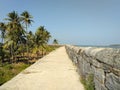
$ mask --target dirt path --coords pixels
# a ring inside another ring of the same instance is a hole
[[[80,83],[79,76],[77,73],[75,68],[70,59],[69,60],[67,53],[66,55],[65,47],[62,47],[58,49],[57,50],[52,52],[48,55],[41,59],[37,62],[19,74],[14,78],[6,83],[0,87],[0,90],[84,90],[83,87],[84,86]]]

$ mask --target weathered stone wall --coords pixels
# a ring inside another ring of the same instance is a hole
[[[87,47],[78,47],[67,45],[66,46],[66,50],[71,60],[77,65],[79,73],[85,77],[87,77],[87,75],[92,74],[94,75],[95,90],[120,90],[120,49],[104,48]]]

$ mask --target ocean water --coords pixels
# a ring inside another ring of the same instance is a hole
[[[76,45],[74,46],[85,47],[92,47],[105,48],[116,48],[120,49],[120,45],[114,45],[104,46],[92,45]]]

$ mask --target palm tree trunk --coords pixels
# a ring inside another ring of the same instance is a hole
[[[11,63],[13,63],[14,59],[14,47],[12,43],[11,48],[11,57],[12,55],[11,59]]]
[[[29,60],[29,55],[28,44],[28,40],[26,42],[27,44],[26,46],[27,50],[27,54]],[[26,25],[26,33],[28,34],[27,26],[27,22]],[[27,35],[26,34],[26,36],[27,36]]]
[[[0,47],[1,54],[0,52],[1,56],[1,64],[3,64],[4,60],[4,56],[3,47],[3,43]]]
[[[44,54],[43,53],[43,44],[42,47],[42,58]]]
[[[3,48],[4,40],[4,36],[3,36],[2,37],[2,44],[1,48],[2,52],[2,59],[1,63],[5,62],[4,61],[4,53]],[[3,34],[2,32],[2,36]]]

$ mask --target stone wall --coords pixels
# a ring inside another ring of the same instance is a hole
[[[80,74],[85,77],[86,77],[90,74],[93,74],[94,78],[95,88],[95,90],[120,90],[120,49],[104,48],[87,47],[78,47],[74,46],[66,45],[66,50],[68,54],[68,55],[73,62],[75,63],[78,68],[78,70],[79,74]]]

